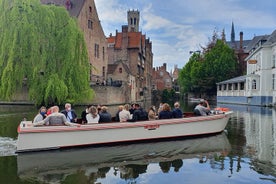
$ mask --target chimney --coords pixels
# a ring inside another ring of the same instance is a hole
[[[240,32],[240,49],[243,49],[243,32]]]
[[[167,64],[165,63],[163,63],[164,70],[166,71],[166,68]]]

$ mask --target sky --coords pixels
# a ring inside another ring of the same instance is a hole
[[[105,34],[108,37],[111,32],[114,36],[116,31],[121,32],[122,25],[127,25],[127,10],[136,10],[140,11],[140,22],[139,29],[152,42],[153,58],[153,66],[158,67],[163,65],[163,63],[167,63],[167,72],[173,70],[175,66],[182,68],[188,62],[191,55],[189,51],[195,51],[200,50],[207,45],[215,30],[220,37],[223,29],[225,32],[227,41],[231,41],[231,27],[233,21],[235,32],[235,40],[239,40],[239,34],[242,30],[244,40],[251,40],[254,36],[265,35],[270,35],[276,28],[276,0],[183,0],[94,0],[95,2],[99,18]]]

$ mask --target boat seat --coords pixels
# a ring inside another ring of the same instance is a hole
[[[194,109],[194,115],[197,116],[201,116],[201,114],[199,110],[198,109]]]

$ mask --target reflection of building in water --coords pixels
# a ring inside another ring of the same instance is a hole
[[[244,113],[245,134],[246,138],[247,153],[252,155],[253,159],[254,157],[259,161],[257,162],[252,162],[257,164],[260,163],[264,163],[264,167],[265,166],[267,162],[268,164],[266,167],[262,168],[262,170],[267,168],[269,170],[268,173],[271,171],[271,168],[269,165],[276,165],[276,113],[273,109],[272,112],[272,116],[271,113],[264,114],[256,113]],[[260,167],[255,167],[258,168]]]

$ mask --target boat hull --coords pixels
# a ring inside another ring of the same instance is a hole
[[[149,121],[145,121],[130,123],[109,123],[101,124],[81,125],[80,127],[68,126],[49,126],[33,127],[31,122],[21,122],[18,128],[18,133],[17,152],[34,151],[49,149],[56,149],[68,147],[85,146],[92,145],[105,144],[126,142],[170,138],[203,135],[221,132],[225,129],[231,112],[223,114],[176,119],[172,119]]]

